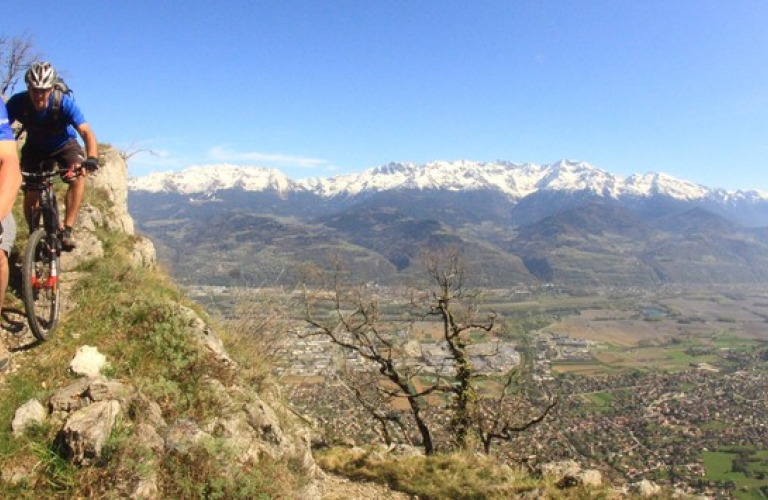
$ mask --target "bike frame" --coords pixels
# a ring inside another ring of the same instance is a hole
[[[35,191],[39,193],[39,204],[33,215],[33,224],[30,230],[30,234],[38,227],[41,215],[43,220],[43,226],[52,256],[61,256],[61,243],[58,238],[59,224],[59,211],[57,198],[53,185],[53,178],[66,171],[66,169],[59,169],[51,172],[39,173],[23,173],[24,178],[27,179],[24,187],[26,191]],[[51,273],[46,282],[40,283],[35,276],[31,285],[36,288],[50,288],[55,289],[58,285],[58,270],[55,264],[56,260],[52,259]],[[41,179],[34,183],[30,183],[29,179]]]
[[[53,185],[55,177],[67,173],[68,169],[55,168],[43,169],[39,172],[22,172],[24,183],[23,188],[25,193],[35,192],[39,201],[28,219],[31,225],[29,239],[23,255],[22,278],[22,295],[29,324],[33,334],[41,341],[47,340],[56,328],[60,309],[59,294],[59,259],[62,249],[60,237],[58,200]]]

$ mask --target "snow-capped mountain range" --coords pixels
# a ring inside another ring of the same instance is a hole
[[[393,163],[356,173],[326,178],[312,178],[294,181],[276,169],[227,165],[195,167],[176,172],[155,173],[129,180],[129,189],[134,192],[214,195],[217,191],[237,189],[247,191],[308,192],[325,198],[342,197],[353,197],[369,193],[397,190],[493,191],[502,193],[512,201],[521,199],[536,192],[590,192],[606,198],[640,198],[660,195],[683,201],[706,200],[717,203],[751,202],[768,202],[768,192],[753,190],[735,190],[713,189],[661,173],[636,174],[626,177],[611,174],[584,162],[564,160],[548,165],[524,164],[502,161],[489,163],[461,160],[451,162],[437,161],[424,164],[406,163]]]
[[[458,245],[469,259],[485,269],[484,281],[497,284],[524,283],[539,280],[591,285],[654,286],[660,283],[768,283],[768,192],[712,189],[660,173],[621,177],[582,162],[565,160],[549,165],[470,162],[392,163],[359,173],[294,181],[277,170],[226,165],[191,168],[181,172],[154,174],[129,181],[128,206],[138,228],[153,239],[167,262],[182,279],[203,283],[231,283],[245,276],[257,282],[298,279],[298,270],[308,262],[325,267],[329,253],[342,252],[344,260],[362,280],[397,283],[416,271],[418,256],[423,249]]]

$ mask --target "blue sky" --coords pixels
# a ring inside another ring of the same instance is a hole
[[[394,161],[505,160],[546,164],[565,158],[585,161],[614,174],[662,172],[711,187],[768,190],[768,1],[613,0],[441,1],[402,0],[248,1],[61,1],[38,0],[3,9],[1,34],[33,36],[38,49],[64,74],[99,139],[127,150],[152,149],[130,158],[131,176],[222,162],[276,168],[295,179],[355,172]]]

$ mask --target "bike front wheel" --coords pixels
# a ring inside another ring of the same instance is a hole
[[[30,236],[24,254],[22,273],[22,296],[29,325],[34,336],[41,341],[45,341],[50,337],[58,322],[60,303],[60,290],[58,277],[59,265],[59,259],[57,250],[43,228],[38,228]]]

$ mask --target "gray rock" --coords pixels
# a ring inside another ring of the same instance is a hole
[[[44,406],[36,399],[31,399],[16,410],[12,425],[13,434],[16,436],[21,436],[30,425],[43,423],[46,420],[48,413]]]
[[[153,243],[148,238],[142,237],[138,237],[129,255],[129,261],[133,267],[139,268],[141,267],[152,268],[156,266],[156,251]]]
[[[635,485],[635,490],[638,495],[644,498],[648,498],[657,495],[661,493],[661,487],[655,483],[646,479],[644,479]]]
[[[200,343],[214,353],[218,360],[233,365],[235,364],[229,356],[221,340],[212,328],[208,325],[191,309],[187,307],[178,305],[180,312],[187,323],[192,330],[193,334]]]
[[[259,438],[275,445],[285,445],[286,440],[278,419],[272,408],[258,398],[253,402],[245,405],[244,409],[246,413],[248,423],[253,429],[257,431]]]
[[[133,433],[135,445],[142,448],[158,453],[163,451],[165,444],[163,439],[154,427],[146,423],[140,423],[135,426]]]
[[[211,436],[202,430],[193,422],[189,420],[183,420],[173,424],[168,428],[165,443],[166,450],[181,453],[186,453],[199,442],[205,438],[210,438]]]
[[[561,478],[567,476],[577,476],[581,471],[581,466],[576,462],[572,460],[564,460],[566,461],[555,462],[543,464],[539,467],[542,474],[553,476],[557,478]]]
[[[126,162],[117,150],[113,148],[105,148],[100,151],[100,167],[98,171],[87,176],[86,183],[87,189],[101,189],[106,193],[108,198],[112,203],[109,213],[105,214],[105,223],[108,229],[122,231],[130,235],[134,235],[134,222],[128,212],[127,203],[128,190],[127,185],[128,170]]]
[[[87,388],[86,395],[91,401],[95,402],[109,400],[119,400],[124,410],[130,401],[133,391],[131,387],[117,381],[108,380],[99,378],[92,381]]]
[[[51,412],[71,412],[76,411],[86,406],[91,402],[87,395],[88,389],[93,380],[87,378],[83,378],[55,392],[49,400],[49,405]]]
[[[141,418],[147,423],[152,426],[156,429],[160,430],[164,430],[168,427],[166,422],[162,415],[162,410],[159,405],[155,402],[151,400],[146,407],[146,411]]]
[[[62,253],[60,262],[62,271],[68,272],[73,270],[83,263],[93,259],[103,258],[104,254],[104,250],[102,242],[97,238],[94,232],[101,218],[100,212],[92,206],[84,204],[79,211],[77,221],[74,228],[74,235],[77,245],[75,249],[70,252],[66,252]]]
[[[250,462],[255,463],[259,462],[262,453],[269,451],[257,441],[256,435],[256,431],[248,424],[245,412],[240,412],[216,420],[214,430],[215,435],[224,439],[231,445],[233,449],[239,450],[239,461],[242,463]]]
[[[120,411],[120,405],[118,401],[101,401],[90,405],[75,412],[68,418],[64,426],[58,434],[70,460],[77,464],[86,463],[101,456],[101,452],[115,425]]]
[[[144,500],[150,500],[159,498],[159,489],[157,485],[157,480],[154,474],[149,477],[140,479],[135,487],[133,492],[129,497],[133,499]]]
[[[586,469],[576,476],[579,479],[580,483],[586,486],[590,486],[597,487],[602,486],[602,475],[599,470],[593,469]]]

